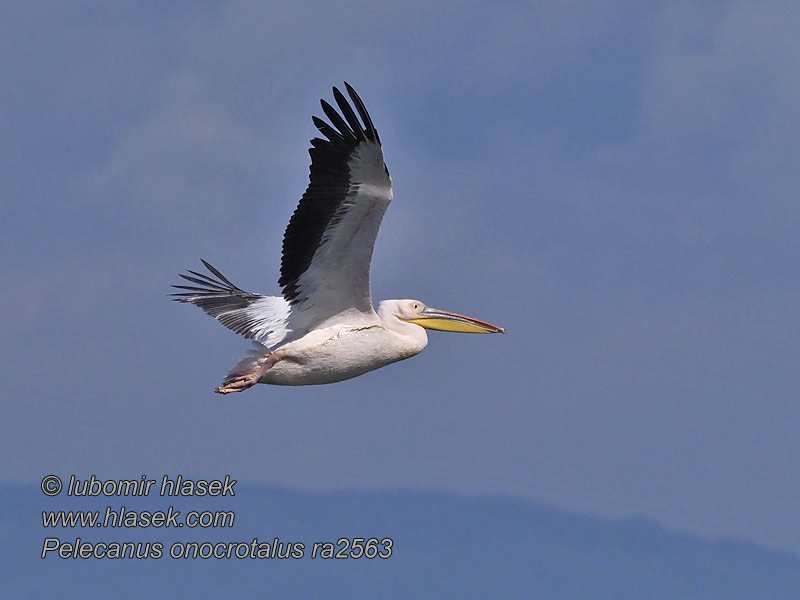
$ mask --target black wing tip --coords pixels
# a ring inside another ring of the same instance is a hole
[[[234,284],[209,262],[201,258],[201,262],[216,279],[205,274],[189,269],[184,273],[179,273],[180,278],[197,285],[191,286],[172,284],[171,287],[185,291],[169,294],[175,302],[191,302],[194,298],[238,294],[247,294]]]
[[[363,140],[375,141],[380,145],[380,139],[376,129],[362,100],[353,87],[345,80],[344,85],[350,100],[343,94],[337,86],[332,86],[332,93],[335,101],[339,108],[338,110],[324,99],[320,99],[321,107],[331,123],[329,124],[318,117],[312,117],[315,126],[333,143],[344,141],[351,143]],[[353,109],[353,105],[361,119],[360,122]]]
[[[354,88],[346,81],[344,83],[347,92],[353,104],[358,108],[359,106],[364,107],[364,104],[361,98]],[[334,86],[334,94],[338,93],[344,100],[344,95]],[[365,122],[364,124],[368,129],[371,123]]]
[[[380,138],[363,101],[354,88],[346,81],[344,83],[347,91],[364,123],[366,133],[368,138],[373,140],[380,144]]]
[[[360,97],[354,88],[346,81],[344,81],[344,87],[348,94],[354,102],[362,102]],[[338,90],[334,85],[333,89],[335,94]]]
[[[213,272],[218,271],[210,262],[203,258],[200,258],[200,260],[204,266]]]

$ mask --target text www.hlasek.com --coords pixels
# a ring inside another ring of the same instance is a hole
[[[127,509],[123,506],[115,510],[109,506],[103,511],[58,511],[42,512],[43,527],[103,527],[148,528],[174,527],[205,528],[233,527],[236,514],[232,511],[191,511],[187,513],[185,519],[179,520],[181,513],[170,506],[167,511],[135,511]]]

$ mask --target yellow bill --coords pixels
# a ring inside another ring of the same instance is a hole
[[[417,317],[405,320],[431,330],[466,333],[506,333],[505,329],[477,319],[458,314],[425,307],[419,312]]]

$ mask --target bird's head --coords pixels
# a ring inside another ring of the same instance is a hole
[[[381,303],[381,312],[387,311],[402,321],[412,323],[427,329],[451,332],[472,333],[506,333],[505,329],[480,320],[454,313],[439,310],[428,307],[421,301],[409,299],[385,301]]]

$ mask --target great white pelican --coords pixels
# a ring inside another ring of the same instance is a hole
[[[416,355],[428,344],[426,329],[467,333],[506,333],[504,328],[458,314],[431,308],[419,301],[410,299],[381,301],[377,313],[372,306],[370,287],[370,263],[379,226],[392,197],[391,180],[383,158],[379,135],[359,95],[345,82],[353,107],[337,88],[332,89],[339,112],[323,99],[320,104],[330,123],[313,116],[313,123],[326,139],[311,139],[310,182],[286,228],[283,240],[280,276],[281,296],[267,296],[241,290],[204,259],[209,275],[190,270],[180,277],[194,285],[176,285],[175,300],[196,305],[230,329],[257,342],[256,348],[231,369],[216,393],[240,392],[258,383],[282,385],[324,384],[341,381]]]

